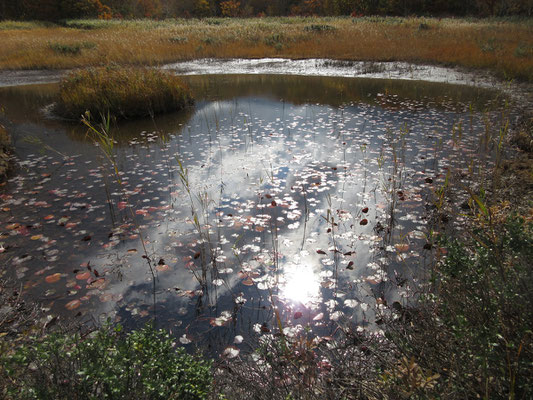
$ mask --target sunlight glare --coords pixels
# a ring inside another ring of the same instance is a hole
[[[320,283],[312,267],[305,265],[293,265],[289,267],[285,266],[285,281],[282,287],[282,294],[284,298],[304,304],[318,300],[320,295]]]

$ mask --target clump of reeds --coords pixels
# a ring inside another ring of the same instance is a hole
[[[128,118],[152,116],[156,114],[180,110],[192,104],[193,100],[190,90],[178,77],[167,72],[146,68],[108,66],[77,71],[70,74],[61,81],[59,97],[55,107],[55,112],[64,118],[78,119],[88,111],[94,116],[111,114],[117,118]]]

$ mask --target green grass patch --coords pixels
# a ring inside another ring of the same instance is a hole
[[[161,400],[174,399],[187,400],[206,399],[211,389],[211,362],[186,354],[182,347],[175,347],[173,341],[165,331],[154,329],[150,326],[124,334],[120,326],[113,328],[106,326],[85,337],[78,334],[54,333],[20,346],[14,350],[5,352],[1,358],[0,371],[1,387],[0,396],[5,399],[148,399]]]
[[[319,33],[326,32],[330,32],[335,31],[335,27],[334,27],[330,25],[322,24],[313,24],[304,27],[304,31],[309,32]]]
[[[0,21],[0,30],[29,30],[41,28],[48,28],[56,26],[56,25],[50,22],[42,21],[18,21],[6,20],[4,21]]]
[[[68,43],[62,43],[54,42],[49,44],[50,49],[54,51],[55,53],[63,55],[76,55],[80,54],[83,49],[92,49],[96,48],[96,44],[92,42],[84,41],[86,42]]]
[[[109,114],[117,118],[129,118],[151,116],[161,113],[181,110],[193,103],[191,92],[179,78],[169,73],[153,69],[112,66],[108,67],[92,68],[72,73],[61,81],[59,97],[54,110],[58,115],[71,119],[78,119],[87,111],[96,116]]]

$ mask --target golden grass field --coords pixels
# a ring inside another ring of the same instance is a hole
[[[23,22],[0,21],[0,69],[56,69],[104,65],[111,63],[138,65],[155,65],[177,61],[209,57],[222,58],[250,58],[273,57],[296,58],[329,58],[347,60],[390,61],[452,65],[488,70],[503,78],[533,81],[533,19],[511,20],[480,20],[378,17],[351,18],[345,17],[326,18],[281,17],[245,19],[135,20],[126,21],[72,20],[62,26]]]

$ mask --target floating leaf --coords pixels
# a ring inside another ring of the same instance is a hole
[[[185,345],[191,343],[192,341],[188,335],[184,334],[179,338],[180,343],[184,344]]]
[[[73,310],[77,308],[81,305],[81,301],[77,299],[69,302],[65,305],[65,309],[66,308],[69,310]]]
[[[45,281],[48,283],[54,283],[60,280],[61,278],[61,274],[59,273],[54,273],[56,274],[48,275],[45,279]]]
[[[246,286],[253,286],[254,284],[254,282],[252,278],[249,277],[247,278],[246,279],[242,281],[242,284]]]
[[[76,275],[76,279],[81,280],[86,280],[90,278],[90,272],[87,271]]]
[[[158,271],[161,272],[167,271],[171,268],[168,265],[164,264],[162,265],[158,265],[154,268]]]
[[[407,252],[409,249],[409,245],[407,244],[396,244],[395,247],[398,252]]]
[[[363,219],[360,221],[360,225],[364,225],[363,226],[368,224],[368,220],[367,219]]]
[[[229,346],[224,350],[223,355],[226,357],[230,359],[234,358],[238,356],[240,352],[240,350],[233,346]]]
[[[320,313],[316,315],[313,319],[313,321],[318,321],[323,319],[324,315],[323,313]]]

